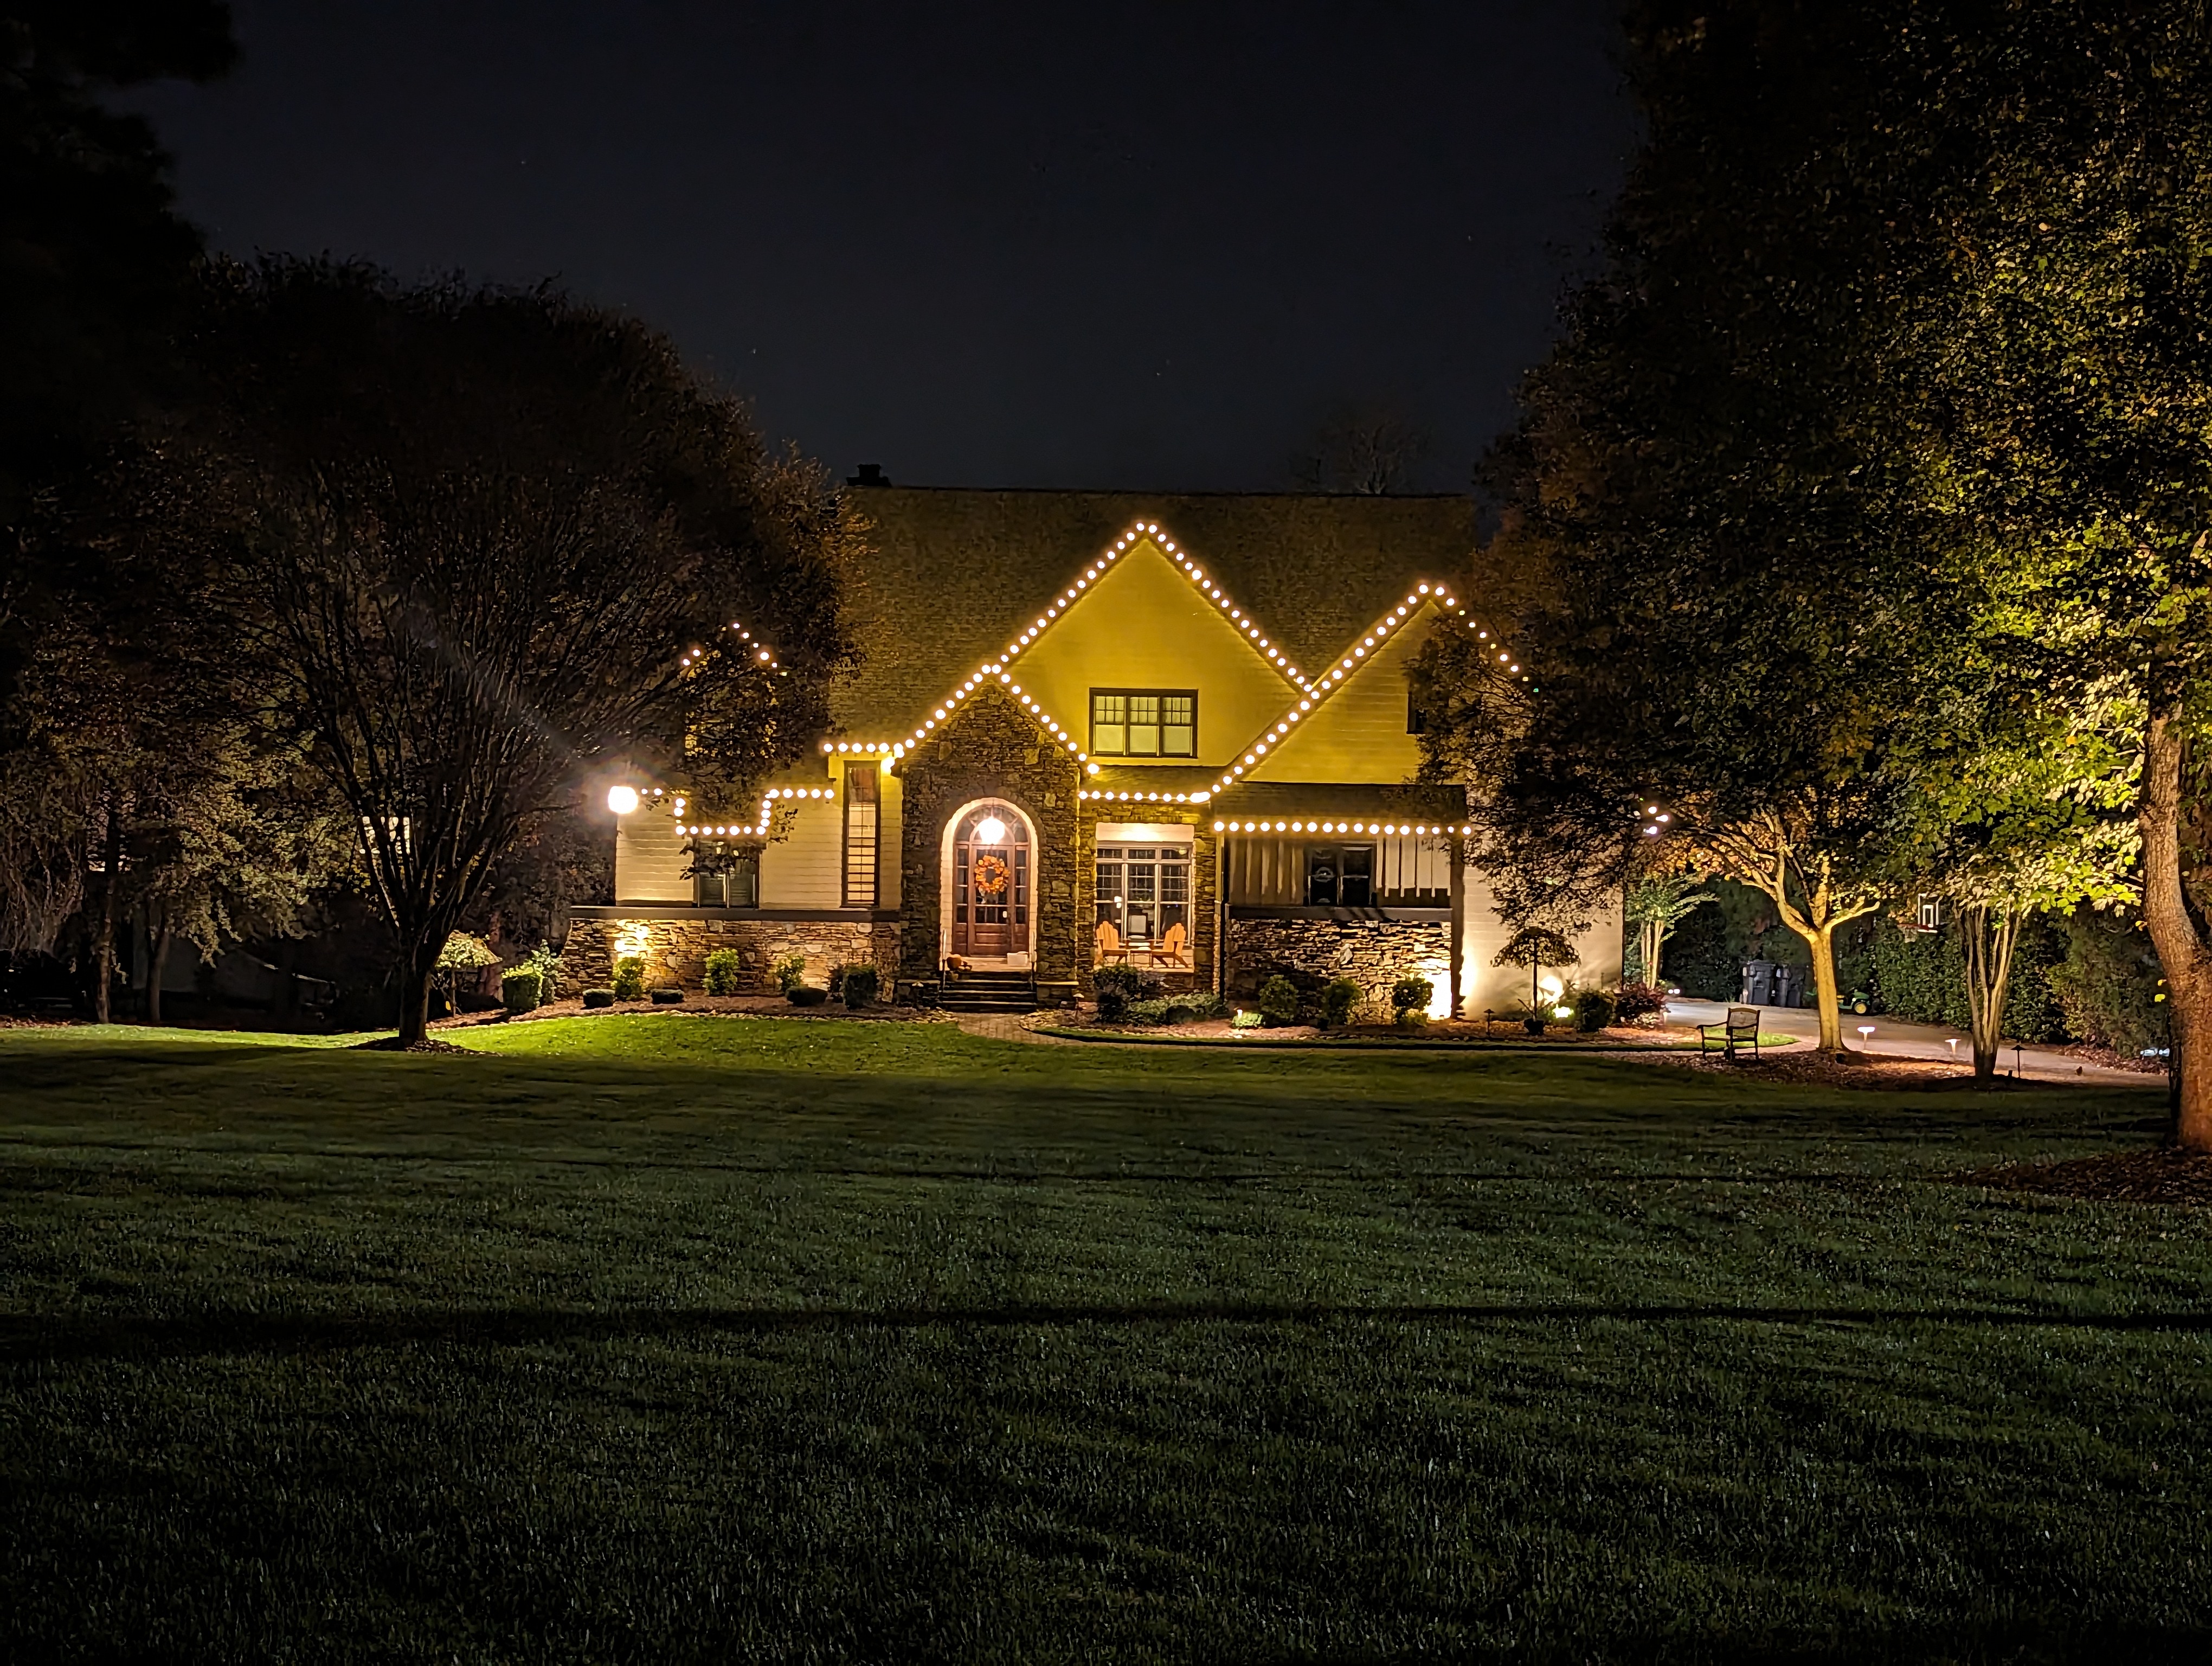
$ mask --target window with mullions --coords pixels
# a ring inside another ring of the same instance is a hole
[[[1372,907],[1375,847],[1368,845],[1310,847],[1307,858],[1306,905],[1312,907]]]
[[[690,872],[695,885],[695,902],[699,907],[749,909],[758,907],[758,848],[734,847],[720,841],[694,843]]]
[[[1097,851],[1094,930],[1097,922],[1111,921],[1125,943],[1142,947],[1159,939],[1171,924],[1182,923],[1188,939],[1190,927],[1190,847],[1180,844],[1158,847],[1101,846]]]
[[[1097,757],[1195,757],[1195,690],[1092,690],[1091,696],[1091,754]]]

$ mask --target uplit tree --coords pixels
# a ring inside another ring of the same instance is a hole
[[[1698,877],[1684,873],[1646,874],[1629,883],[1624,899],[1624,920],[1638,930],[1638,948],[1641,982],[1655,986],[1661,982],[1663,944],[1681,921],[1698,907],[1715,899],[1714,893],[1695,890]]]

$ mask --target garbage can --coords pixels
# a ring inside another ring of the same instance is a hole
[[[1765,1006],[1772,1004],[1775,963],[1763,958],[1745,962],[1740,1005]]]

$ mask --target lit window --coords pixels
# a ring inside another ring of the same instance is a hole
[[[1194,690],[1093,690],[1091,696],[1091,724],[1090,752],[1094,756],[1140,757],[1191,757],[1196,753],[1196,697]]]

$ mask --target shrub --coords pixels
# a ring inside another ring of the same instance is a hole
[[[1141,1024],[1158,1025],[1176,1022],[1176,1008],[1168,1001],[1158,999],[1137,1000],[1128,1003],[1125,1015],[1128,1021]]]
[[[1195,991],[1171,997],[1170,1004],[1179,1016],[1170,1021],[1182,1022],[1212,1019],[1226,1016],[1229,1009],[1221,997],[1209,991]]]
[[[1582,1033],[1595,1033],[1606,1028],[1613,1022],[1617,1006],[1613,997],[1601,988],[1577,991],[1574,1002],[1576,1029]]]
[[[1279,975],[1268,978],[1260,990],[1257,1005],[1263,1023],[1268,1027],[1285,1027],[1296,1024],[1298,1016],[1299,999],[1297,989],[1289,978]]]
[[[2077,912],[2068,926],[2069,945],[2064,959],[2049,970],[2049,986],[2064,1013],[2067,1028],[2078,1040],[2132,1055],[2168,1044],[2162,974],[2153,946],[2141,927],[2086,908]]]
[[[842,1000],[848,968],[843,962],[831,964],[828,970],[827,984],[829,996],[833,1001]]]
[[[809,1007],[825,1004],[828,999],[828,991],[823,988],[795,983],[786,990],[786,995],[789,1003],[796,1006]]]
[[[729,996],[738,994],[741,973],[741,957],[738,951],[729,947],[711,952],[705,959],[704,993],[711,996]]]
[[[583,1004],[587,1008],[602,1008],[610,1007],[615,1003],[616,994],[613,989],[604,988],[586,988],[582,994]]]
[[[1663,990],[1651,984],[1632,983],[1623,985],[1613,998],[1614,1019],[1621,1024],[1639,1024],[1663,1018],[1667,996]]]
[[[772,975],[780,991],[788,995],[795,988],[802,987],[805,967],[804,954],[794,953],[778,959],[773,964]]]
[[[552,1002],[559,998],[562,977],[565,970],[563,958],[549,945],[542,944],[530,953],[522,964],[538,971],[540,979],[539,999],[541,1004]]]
[[[1261,1014],[1255,1011],[1238,1010],[1231,1019],[1232,1029],[1242,1031],[1260,1027],[1263,1021]]]
[[[1158,998],[1162,988],[1158,980],[1147,977],[1136,969],[1124,964],[1101,966],[1092,976],[1099,1018],[1115,1021],[1126,1013],[1132,1001]]]
[[[663,986],[651,991],[650,998],[653,1004],[659,1005],[681,1004],[684,999],[684,992],[680,987]]]
[[[501,975],[501,991],[503,1004],[509,1013],[520,1013],[532,1010],[541,1004],[542,979],[538,970],[526,963],[509,969]]]
[[[879,988],[879,971],[873,964],[857,964],[846,969],[842,982],[842,996],[844,1005],[849,1009],[863,1008],[874,1003],[878,997]]]
[[[1346,1023],[1353,1009],[1362,1000],[1364,991],[1357,982],[1347,977],[1337,977],[1325,985],[1320,994],[1322,1025],[1324,1028],[1340,1028]]]
[[[644,996],[644,961],[641,956],[623,956],[615,961],[612,988],[616,1000],[626,1001],[643,1000]]]
[[[1418,975],[1409,975],[1397,980],[1392,987],[1391,1001],[1394,1011],[1401,1015],[1410,1011],[1419,1011],[1425,1016],[1426,1009],[1433,995],[1434,987],[1431,980]]]

